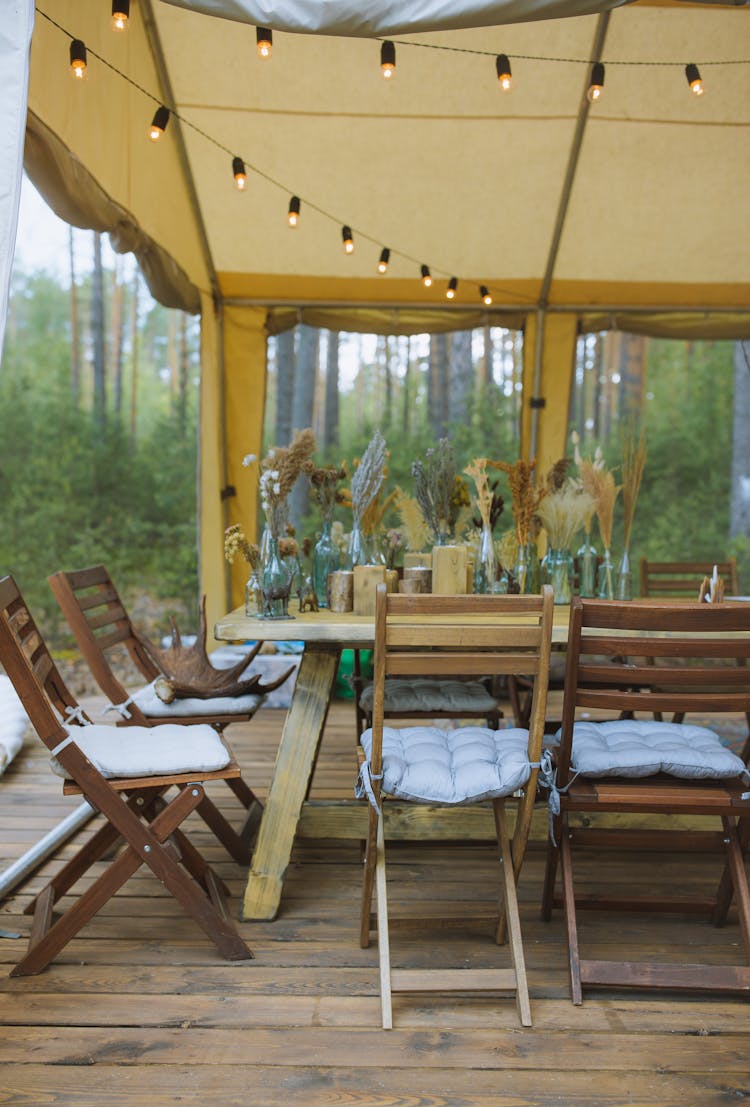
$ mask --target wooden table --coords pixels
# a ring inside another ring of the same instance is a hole
[[[295,614],[290,620],[263,620],[246,616],[243,607],[230,612],[215,625],[215,637],[220,640],[304,641],[305,647],[283,731],[246,888],[242,913],[242,919],[273,919],[278,912],[285,874],[299,826],[307,837],[365,838],[367,807],[360,801],[312,802],[306,800],[322,737],[342,648],[372,648],[374,641],[374,618],[325,612]],[[424,834],[424,821],[429,818],[430,836],[446,838],[470,837],[494,839],[492,813],[479,807],[421,809],[412,804],[389,804],[388,837],[418,837]],[[567,642],[569,611],[568,606],[555,608],[553,643],[563,645]]]

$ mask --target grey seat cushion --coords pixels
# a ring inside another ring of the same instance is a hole
[[[716,733],[705,727],[648,720],[613,720],[601,723],[583,721],[574,723],[571,763],[572,770],[585,776],[597,777],[610,775],[633,778],[650,776],[660,772],[686,779],[716,779],[741,776],[747,772],[742,759],[725,747]]]
[[[423,678],[410,679],[388,678],[385,683],[385,711],[389,714],[397,714],[401,712],[422,711],[439,713],[448,711],[485,715],[497,710],[499,703],[480,681],[463,682],[455,680],[440,681]],[[361,707],[368,713],[372,711],[374,694],[372,683],[363,689],[359,702]]]
[[[120,727],[99,724],[66,727],[68,733],[85,755],[105,777],[132,777],[170,775],[194,772],[199,779],[200,774],[224,769],[231,760],[230,753],[213,727],[202,723],[190,725],[166,723],[155,727],[130,726]],[[54,757],[50,765],[57,775],[65,777],[66,772]]]
[[[383,790],[394,797],[422,802],[458,805],[511,794],[528,781],[531,770],[528,754],[528,731],[517,728],[496,731],[478,725],[446,730],[432,725],[401,728],[383,727]],[[368,729],[362,734],[361,743],[369,763],[372,747],[372,730]]]
[[[166,719],[193,716],[248,714],[252,715],[261,705],[264,699],[263,695],[248,694],[235,696],[215,697],[210,699],[188,698],[176,698],[170,703],[166,703],[155,693],[153,681],[132,695],[131,700],[146,716]]]

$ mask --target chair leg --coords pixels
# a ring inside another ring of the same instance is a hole
[[[223,845],[232,858],[240,864],[249,864],[252,857],[252,850],[248,844],[232,827],[209,797],[204,792],[204,797],[197,809],[198,813],[217,838]],[[184,787],[192,787],[188,785]]]
[[[559,848],[563,893],[563,899],[568,940],[571,993],[572,1002],[576,1005],[582,1005],[582,992],[579,949],[578,945],[576,912],[572,870],[572,860],[567,818],[563,815],[559,831],[560,850]]]
[[[554,892],[559,858],[559,845],[561,830],[559,819],[555,819],[552,829],[554,841],[551,836],[548,845],[541,910],[541,916],[544,921],[550,921],[552,913]]]
[[[745,836],[746,826],[738,827],[737,822],[732,818],[724,816],[722,820],[724,831],[724,838],[727,854],[727,865],[733,886],[738,912],[738,919],[746,958],[750,963],[750,896],[743,858],[743,840]]]
[[[381,1005],[382,1029],[392,1029],[392,1007],[390,957],[386,879],[383,817],[378,817],[377,824],[376,896]]]
[[[507,821],[504,800],[498,799],[493,802],[493,806],[503,872],[503,888],[509,941],[516,981],[516,1002],[520,1021],[523,1026],[531,1026],[532,1022],[521,930],[513,859],[507,827]]]
[[[362,893],[361,898],[360,925],[360,948],[369,948],[370,940],[370,921],[375,874],[376,860],[376,840],[378,816],[371,806],[368,806],[369,815],[368,824],[368,834],[365,844],[365,849]]]
[[[731,869],[727,862],[724,868],[716,896],[716,904],[712,916],[712,922],[717,926],[723,926],[726,922],[728,912],[732,901],[734,888]],[[741,856],[744,857],[750,844],[750,819],[739,819],[738,833]]]

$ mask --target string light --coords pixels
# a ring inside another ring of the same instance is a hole
[[[77,79],[83,79],[85,75],[87,67],[87,54],[86,47],[83,41],[79,39],[73,39],[70,44],[70,66],[73,76]]]
[[[130,11],[130,0],[113,0],[112,5],[112,26],[115,31],[125,31],[128,22]]]
[[[154,143],[159,140],[165,131],[169,121],[170,114],[169,109],[164,106],[160,106],[155,113],[150,127],[149,136]]]
[[[423,283],[426,288],[429,288],[432,284],[432,279],[429,267],[423,264],[420,268],[421,278]]]
[[[446,292],[446,297],[449,301],[455,299],[458,282],[458,280],[456,277],[452,277],[449,282]]]
[[[387,79],[391,78],[396,67],[395,46],[392,41],[384,41],[381,46],[380,62],[383,77]]]
[[[479,290],[481,299],[486,306],[489,306],[493,303],[492,298],[486,285],[481,285]]]
[[[379,273],[384,274],[387,270],[390,257],[390,248],[383,248],[381,252],[377,268]]]
[[[685,68],[686,79],[692,92],[697,96],[703,95],[704,91],[704,87],[698,67],[694,63],[690,63]]]
[[[257,52],[260,57],[266,59],[270,57],[272,53],[272,31],[267,28],[256,28],[256,38]]]
[[[353,237],[351,229],[347,224],[342,227],[342,237],[344,249],[347,254],[350,254],[354,252],[354,246]]]
[[[245,189],[247,181],[247,175],[244,161],[239,157],[234,157],[232,163],[232,170],[236,187],[240,192]]]
[[[288,225],[292,228],[296,228],[299,221],[301,201],[298,196],[295,195],[291,197],[288,210]]]
[[[512,84],[512,76],[510,62],[506,54],[501,54],[496,57],[496,69],[498,81],[501,87],[505,91],[510,91]]]
[[[590,83],[586,95],[589,102],[593,103],[601,97],[603,89],[605,73],[604,66],[601,62],[597,62],[592,65]]]

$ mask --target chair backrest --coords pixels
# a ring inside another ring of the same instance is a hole
[[[605,714],[656,712],[710,714],[750,711],[750,605],[745,603],[693,604],[648,601],[623,604],[611,601],[585,600],[575,596],[571,608],[558,775],[562,786],[567,780],[576,709],[584,709],[596,719]],[[624,664],[605,659],[625,654],[629,661]]]
[[[61,676],[13,578],[8,575],[0,580],[0,661],[16,690],[30,720],[42,741],[51,749],[61,732],[61,718],[66,718],[66,713],[75,712],[79,720],[87,718]]]
[[[727,595],[739,595],[739,585],[736,558],[711,561],[670,562],[656,562],[641,558],[640,565],[640,592],[642,597],[659,596],[676,598],[686,596],[697,599],[700,586],[705,577],[711,577],[715,565],[724,583]]]
[[[372,768],[380,773],[385,679],[389,676],[413,676],[428,673],[432,677],[448,677],[522,675],[535,677],[529,728],[529,760],[538,761],[543,736],[553,615],[553,595],[550,586],[545,586],[541,595],[530,596],[390,594],[379,584],[376,597]]]
[[[133,663],[147,682],[155,679],[160,673],[144,650],[135,633],[130,618],[106,569],[102,564],[78,571],[59,571],[48,578],[50,586],[64,614],[80,650],[100,688],[112,703],[122,703],[129,695],[112,670],[108,656],[109,652],[119,645],[125,647]]]

